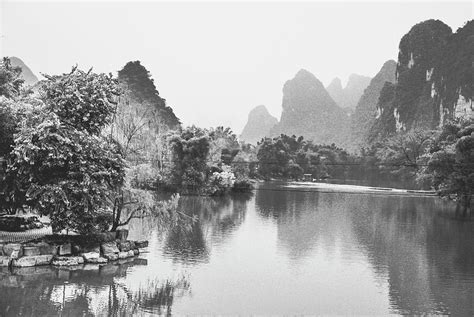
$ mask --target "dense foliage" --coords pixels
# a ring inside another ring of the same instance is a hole
[[[108,229],[112,221],[107,197],[122,186],[125,173],[125,164],[118,145],[110,139],[100,135],[100,131],[110,122],[113,112],[113,97],[119,93],[116,82],[109,75],[88,73],[73,68],[71,73],[58,76],[46,76],[47,80],[41,83],[40,98],[43,104],[31,106],[21,117],[17,110],[17,118],[21,120],[15,137],[13,151],[9,152],[6,172],[4,196],[11,213],[27,204],[41,214],[50,216],[54,231],[69,229],[81,232],[88,232]]]
[[[341,178],[348,177],[350,172],[349,166],[355,164],[355,157],[350,155],[344,150],[334,145],[318,145],[310,141],[305,140],[301,137],[282,135],[275,138],[266,138],[259,143],[257,156],[259,165],[258,170],[259,174],[265,178],[270,178],[274,177],[278,178],[301,179],[304,174],[311,174],[311,178]]]
[[[235,189],[252,189],[248,178],[250,170],[246,161],[243,148],[238,142],[236,137],[229,128],[220,127],[208,129],[203,129],[192,126],[170,135],[169,140],[172,154],[171,156],[170,167],[165,177],[175,190],[185,193],[212,195],[221,195]],[[240,188],[236,188],[236,181]],[[238,161],[235,159],[241,159],[244,161]],[[237,173],[237,178],[234,172],[234,169]]]
[[[441,196],[450,198],[456,200],[463,209],[463,213],[468,213],[472,207],[472,197],[474,194],[474,120],[462,120],[457,122],[450,122],[445,125],[440,133],[430,147],[428,152],[424,157],[425,165],[418,175],[421,181],[429,181]]]

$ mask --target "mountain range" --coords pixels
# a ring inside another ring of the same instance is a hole
[[[390,60],[384,63],[374,78],[351,74],[345,89],[337,77],[325,88],[315,76],[306,70],[300,70],[293,79],[286,82],[283,89],[282,112],[280,122],[267,132],[268,128],[253,124],[254,135],[276,136],[282,134],[302,136],[317,143],[334,143],[356,152],[362,147],[366,147],[376,140],[380,140],[396,133],[413,129],[433,129],[443,125],[446,121],[459,117],[474,117],[474,106],[472,102],[474,91],[474,20],[469,21],[454,33],[449,26],[438,20],[428,20],[415,25],[402,38],[399,44],[398,61]],[[250,112],[249,122],[257,122]]]

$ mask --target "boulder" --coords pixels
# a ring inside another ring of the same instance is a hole
[[[99,256],[101,255],[97,252],[90,252],[88,253],[83,253],[82,255],[86,263],[99,264],[103,264],[108,262],[108,260],[106,258],[102,257]]]
[[[9,256],[13,258],[17,258],[22,256],[22,248],[21,244],[11,243],[9,244],[4,245],[3,249],[3,253],[7,256]]]
[[[126,241],[129,233],[129,231],[124,229],[120,229],[122,230],[117,230],[116,233],[116,239],[117,239],[123,242]]]
[[[43,254],[45,255],[40,255],[36,256],[36,266],[45,265],[49,265],[51,262],[53,258],[53,255],[51,254]]]
[[[119,257],[118,254],[114,253],[107,253],[109,254],[104,254],[104,258],[110,261],[113,261],[118,260]]]
[[[87,264],[89,261],[98,259],[100,256],[100,254],[96,252],[89,252],[87,253],[83,253],[82,256]]]
[[[49,243],[44,242],[41,242],[37,243],[29,243],[25,246],[37,247],[39,249],[40,255],[56,255],[58,252],[58,246],[47,244]]]
[[[0,256],[0,267],[7,267],[9,266],[11,262],[11,258],[7,256]]]
[[[132,249],[132,245],[130,241],[124,241],[122,242],[118,242],[117,245],[120,251],[123,252],[127,252]]]
[[[100,257],[96,259],[92,259],[88,262],[86,263],[97,264],[104,264],[108,263],[108,260],[107,259],[103,257]]]
[[[40,251],[39,247],[33,246],[24,246],[23,249],[23,255],[26,256],[34,256],[42,254],[40,252]]]
[[[137,241],[135,242],[135,246],[138,248],[143,248],[148,247],[148,241],[144,240],[145,241]]]
[[[125,259],[129,257],[129,256],[128,252],[120,252],[118,255],[119,259]]]
[[[52,265],[57,266],[72,266],[82,264],[84,263],[84,259],[83,257],[75,256],[58,256],[54,258],[52,262]]]
[[[72,247],[70,243],[67,243],[59,246],[59,250],[58,254],[61,256],[65,256],[73,254],[72,253]]]
[[[117,255],[120,251],[117,246],[116,242],[106,242],[108,243],[103,243],[101,246],[102,253],[105,254],[110,254],[117,253]]]
[[[14,259],[12,262],[12,266],[17,267],[26,267],[35,266],[36,264],[36,256],[25,256],[17,259]]]

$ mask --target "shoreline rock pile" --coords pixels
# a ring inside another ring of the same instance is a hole
[[[133,257],[139,255],[141,249],[148,247],[148,241],[133,241],[127,240],[128,230],[118,230],[120,231],[100,234],[93,237],[75,236],[61,236],[55,235],[43,238],[39,241],[35,240],[22,243],[0,243],[0,267],[28,267],[45,265],[62,266],[74,266],[88,263],[93,264],[105,264],[109,262]]]

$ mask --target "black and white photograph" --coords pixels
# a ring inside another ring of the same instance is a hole
[[[474,0],[343,0],[261,1],[63,0],[0,0],[0,317],[25,316],[474,316]]]

